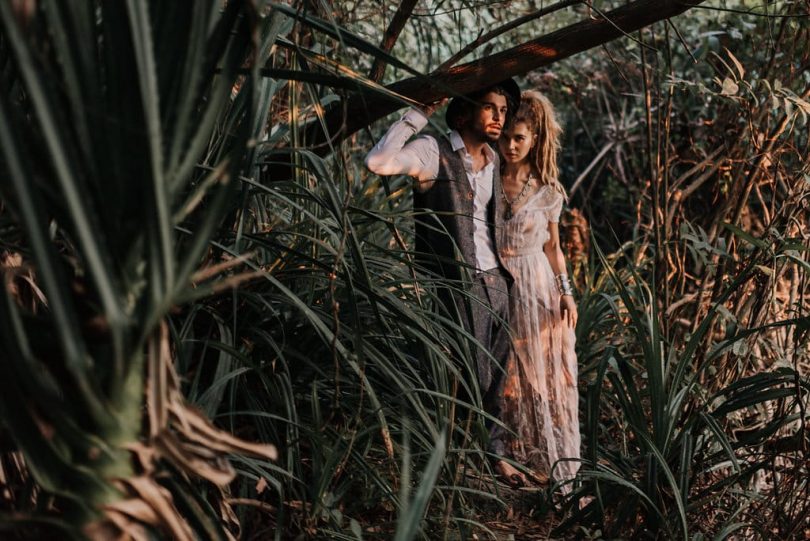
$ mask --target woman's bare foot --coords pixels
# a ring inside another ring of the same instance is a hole
[[[507,462],[503,460],[499,460],[494,467],[499,476],[509,484],[513,488],[518,488],[528,486],[528,481],[525,475]]]

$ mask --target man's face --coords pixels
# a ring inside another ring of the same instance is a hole
[[[479,106],[473,109],[468,127],[471,132],[478,136],[483,140],[491,142],[496,142],[500,136],[503,126],[506,121],[507,107],[507,101],[506,97],[495,92],[489,92],[479,100]]]

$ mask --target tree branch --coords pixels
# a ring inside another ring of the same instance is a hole
[[[387,86],[390,91],[423,103],[429,103],[446,96],[448,88],[459,94],[465,94],[484,88],[492,83],[529,72],[590,49],[654,23],[678,15],[703,2],[705,0],[637,0],[607,13],[605,17],[582,21],[493,55],[440,72],[430,74],[431,84],[426,84],[424,78],[412,77]],[[326,133],[319,122],[310,126],[307,141],[321,154],[328,152],[328,146],[323,144],[327,139],[327,132],[333,141],[342,139],[402,107],[402,103],[387,96],[359,94],[331,107],[325,115]]]
[[[409,19],[418,0],[403,0],[399,6],[385,33],[383,41],[380,47],[386,52],[390,52],[395,44],[406,23]],[[379,82],[384,75],[386,64],[382,59],[376,58],[369,74],[369,79],[375,82]]]
[[[485,43],[515,28],[551,13],[573,5],[580,4],[584,0],[564,0],[542,9],[538,10],[513,20],[487,33],[480,36],[457,53],[452,56],[438,67],[435,71],[443,71],[448,69],[454,65],[468,54]]]

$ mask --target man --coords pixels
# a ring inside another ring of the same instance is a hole
[[[495,230],[502,222],[499,157],[490,145],[496,143],[510,113],[515,111],[520,100],[520,90],[515,82],[509,79],[484,90],[452,99],[446,113],[447,126],[451,129],[446,139],[423,136],[407,142],[428,123],[427,119],[437,108],[436,103],[422,110],[411,109],[389,128],[388,132],[368,154],[364,163],[371,171],[381,175],[404,174],[415,177],[414,208],[416,212],[416,249],[423,264],[456,287],[439,288],[439,296],[452,313],[458,313],[462,324],[483,347],[476,351],[477,373],[486,411],[497,417],[497,393],[510,345],[508,334],[504,324],[508,308],[508,288],[511,278],[500,263],[497,254]],[[503,461],[497,464],[498,470],[508,478],[522,475]],[[490,448],[499,455],[503,452],[496,435],[500,431],[494,430]]]

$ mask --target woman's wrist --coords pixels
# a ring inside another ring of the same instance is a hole
[[[555,276],[555,281],[558,291],[561,296],[569,296],[573,297],[573,289],[571,285],[567,274],[562,273]]]

